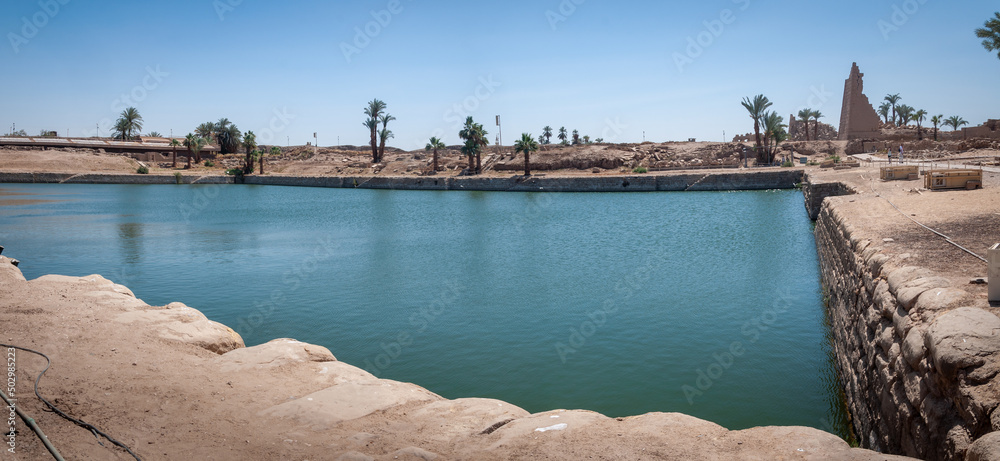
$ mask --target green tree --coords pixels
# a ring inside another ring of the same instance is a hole
[[[172,138],[170,144],[172,148],[173,153],[172,168],[177,168],[177,149],[181,144],[176,138]]]
[[[389,138],[393,137],[393,133],[387,129],[387,126],[390,121],[396,120],[396,118],[388,113],[384,113],[379,116],[379,121],[382,125],[382,128],[379,133],[380,137],[379,157],[380,161],[384,158],[386,141]]]
[[[257,146],[255,134],[251,131],[247,131],[243,138],[243,145],[245,149],[244,174],[252,174],[254,165],[255,157],[257,154],[256,150]]]
[[[887,126],[889,122],[889,117],[892,106],[889,102],[883,102],[879,107],[877,112],[884,120],[884,122]]]
[[[143,124],[143,120],[136,107],[128,107],[120,114],[119,118],[116,122],[114,129],[115,133],[114,137],[126,141],[130,141],[137,137],[141,131]]]
[[[544,140],[543,144],[550,144],[550,141],[553,134],[553,130],[551,126],[545,126],[543,129],[542,135],[541,135]]]
[[[1000,58],[1000,12],[996,12],[995,17],[986,21],[984,28],[980,28],[975,31],[977,37],[984,39],[982,44],[987,51],[998,51],[998,58]]]
[[[783,125],[783,117],[779,115],[776,112],[772,111],[764,114],[762,120],[764,131],[765,152],[766,156],[764,163],[772,164],[777,152],[777,145],[788,137],[784,129],[787,125]],[[775,141],[772,147],[771,141]]]
[[[958,116],[952,116],[944,121],[944,125],[951,126],[955,132],[962,126],[967,125],[969,123],[962,118],[963,117]]]
[[[580,136],[578,130],[574,129],[572,133],[572,145],[576,145],[580,144]]]
[[[193,152],[196,148],[197,140],[201,139],[203,138],[197,138],[194,134],[190,133],[186,137],[183,144],[187,148],[188,152],[187,159],[187,164],[186,168],[189,169],[192,167],[192,162]]]
[[[482,148],[489,145],[487,137],[487,132],[482,125],[474,122],[473,117],[469,116],[458,136],[465,141],[461,152],[469,157],[469,173],[481,173],[481,163],[480,156]]]
[[[428,144],[426,145],[425,150],[429,151],[433,151],[432,171],[437,172],[439,169],[439,160],[438,151],[446,148],[445,143],[436,137],[431,137]]]
[[[559,130],[557,138],[560,139],[562,145],[568,145],[568,133],[565,127],[561,127]]]
[[[515,153],[524,153],[525,158],[524,165],[524,176],[531,176],[530,169],[530,154],[538,150],[539,146],[530,134],[526,133],[523,133],[521,138],[514,144]]]
[[[212,122],[207,122],[199,125],[195,130],[195,135],[202,138],[207,139],[215,139],[215,124]]]
[[[589,135],[584,135],[582,138],[583,143],[586,145],[587,145],[591,144],[591,139]]]
[[[889,94],[883,99],[891,105],[892,113],[892,122],[898,126],[897,117],[897,112],[898,104],[901,99],[900,94]]]
[[[913,120],[916,121],[918,130],[918,140],[922,140],[922,123],[926,118],[928,114],[927,110],[920,109],[922,110],[916,110],[913,114]]]
[[[805,124],[805,129],[806,141],[810,141],[809,134],[809,120],[811,119],[813,112],[811,109],[807,108],[799,111],[797,115],[799,120]]]
[[[766,110],[773,105],[763,94],[759,94],[751,100],[749,97],[744,98],[742,104],[749,113],[750,117],[754,120],[754,128],[756,139],[755,149],[757,154],[757,159],[762,163],[770,163],[770,160],[763,150],[763,146],[761,134],[761,122]]]
[[[912,121],[914,116],[915,110],[913,107],[906,105],[901,105],[897,107],[897,114],[900,121],[899,126],[904,127],[908,125],[910,121]]]
[[[934,127],[934,141],[938,141],[938,128],[944,121],[944,115],[936,115],[931,117],[931,121]]]
[[[818,137],[819,119],[824,117],[821,111],[815,110],[817,111],[811,111],[811,115],[814,120],[814,139],[818,141]]]
[[[378,148],[378,126],[380,117],[382,113],[387,107],[386,103],[377,99],[373,99],[363,111],[369,118],[363,123],[370,131],[370,145],[372,152],[373,163],[380,163],[381,159]]]
[[[153,131],[152,131],[147,134],[147,137],[154,137],[158,138],[163,136],[158,132],[154,131]]]

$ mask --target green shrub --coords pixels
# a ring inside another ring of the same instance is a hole
[[[794,163],[790,161],[783,162],[781,166],[785,168],[789,168],[794,167]]]
[[[150,172],[149,171],[148,167],[144,166],[140,166],[137,170],[137,173],[140,174],[147,174]]]
[[[236,168],[232,168],[226,170],[225,174],[235,176],[241,176],[243,173],[242,169]]]
[[[638,166],[640,167],[636,167],[633,171],[633,173],[639,174],[643,174],[648,173],[648,169],[646,167]]]
[[[183,175],[179,172],[175,172],[174,177],[175,175],[175,180],[176,184],[182,184],[183,180],[182,182]]]
[[[829,157],[828,160],[832,160],[835,163],[839,163],[841,159],[840,157],[836,155],[833,155]]]
[[[210,160],[205,160],[204,165],[206,167],[213,167],[216,165]]]

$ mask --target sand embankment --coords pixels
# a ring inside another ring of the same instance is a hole
[[[529,413],[508,403],[486,399],[448,400],[416,385],[379,379],[358,368],[339,361],[325,348],[283,338],[247,349],[234,330],[205,318],[198,310],[179,304],[148,306],[125,288],[96,275],[87,277],[46,276],[28,282],[7,258],[0,257],[0,313],[3,341],[41,351],[52,357],[53,365],[41,383],[41,392],[69,413],[93,423],[126,444],[144,459],[583,459],[833,459],[884,460],[892,457],[850,447],[836,436],[808,427],[771,427],[734,431],[683,414],[661,413],[615,419],[584,410]],[[100,447],[92,434],[44,410],[30,392],[31,383],[44,364],[42,360],[19,351],[16,360],[17,391],[21,408],[34,418],[64,455],[74,459],[127,459],[122,451]],[[18,420],[17,459],[43,459],[48,456],[34,435]]]

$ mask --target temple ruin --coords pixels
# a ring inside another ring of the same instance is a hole
[[[864,74],[860,72],[857,63],[853,63],[851,73],[845,84],[845,88],[838,139],[845,140],[872,138],[880,134],[880,118],[863,92],[863,80]]]

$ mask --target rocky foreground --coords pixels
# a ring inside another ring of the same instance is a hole
[[[905,459],[852,448],[833,434],[805,427],[765,427],[733,432],[713,423],[676,413],[654,413],[626,418],[611,418],[585,410],[555,411],[533,414],[505,402],[477,398],[448,400],[416,385],[380,379],[358,368],[338,361],[328,349],[284,338],[247,349],[233,329],[209,320],[197,310],[178,303],[153,307],[136,298],[129,289],[98,276],[70,277],[51,275],[27,282],[9,258],[0,257],[0,341],[46,352],[54,363],[41,382],[40,393],[73,416],[87,420],[133,449],[143,459],[417,459],[833,459],[872,460]],[[31,393],[31,385],[45,360],[19,350],[16,354],[16,390],[20,408],[35,419],[48,437],[67,459],[132,459],[121,449],[102,447],[91,433],[48,412]],[[18,419],[15,454],[5,451],[6,459],[46,459],[49,455],[33,433]]]

